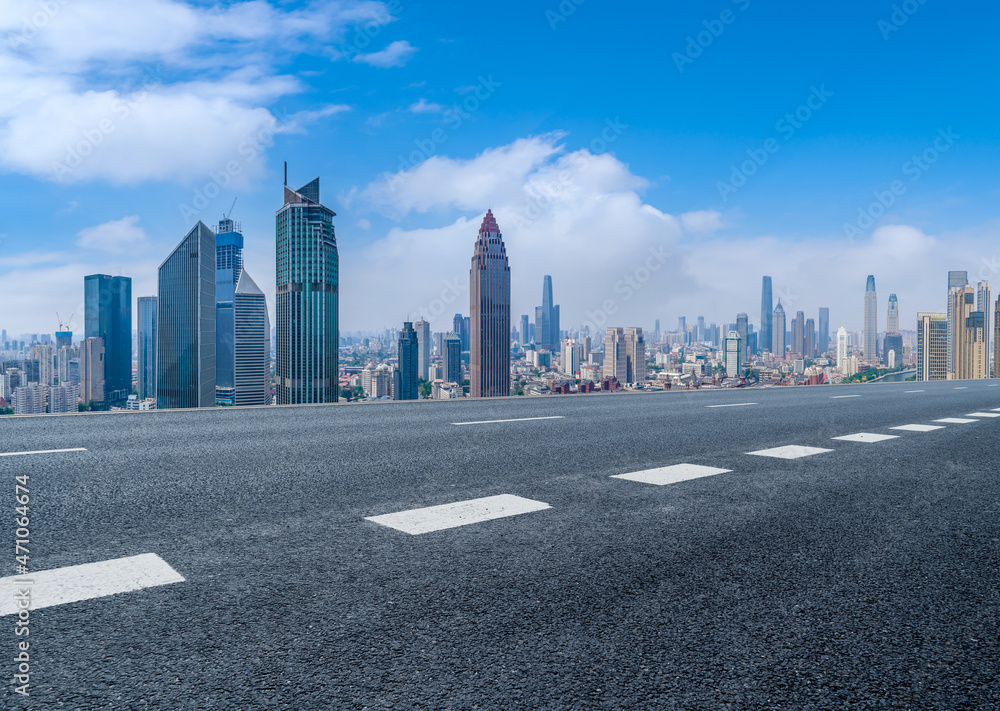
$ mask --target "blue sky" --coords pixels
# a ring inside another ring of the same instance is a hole
[[[831,327],[860,328],[865,276],[876,274],[882,320],[889,291],[898,293],[905,328],[920,310],[943,310],[947,269],[967,269],[972,279],[1000,280],[997,155],[996,8],[979,3],[848,2],[824,6],[754,0],[617,5],[597,0],[483,5],[438,2],[208,3],[177,0],[11,0],[0,17],[0,326],[13,333],[55,331],[55,312],[82,314],[83,275],[101,271],[132,276],[134,296],[155,293],[155,268],[199,218],[212,226],[237,199],[234,215],[247,235],[246,268],[273,295],[273,213],[280,205],[283,160],[294,188],[320,175],[324,202],[338,213],[342,329],[379,329],[422,314],[443,330],[454,312],[468,312],[467,271],[475,234],[485,208],[493,207],[511,253],[514,312],[527,314],[540,300],[542,274],[552,274],[565,325],[675,325],[679,314],[726,323],[742,310],[758,323],[760,276],[771,274],[788,311],[831,308]]]

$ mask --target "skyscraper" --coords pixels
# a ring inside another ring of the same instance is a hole
[[[888,300],[886,334],[889,335],[895,335],[899,333],[899,314],[897,297],[895,293],[891,293]]]
[[[984,356],[980,351],[979,342],[982,336],[979,332],[984,326],[984,320],[981,313],[975,311],[975,289],[970,284],[963,287],[951,289],[949,306],[950,312],[954,317],[954,327],[952,331],[954,347],[955,371],[949,374],[949,379],[969,379],[982,377],[982,365],[976,361]],[[979,314],[978,319],[974,314]]]
[[[624,333],[626,348],[626,383],[645,383],[646,369],[645,346],[642,327],[627,327]]]
[[[616,378],[619,383],[623,385],[628,382],[627,350],[624,331],[622,327],[608,327],[605,332],[603,364],[603,378]]]
[[[244,239],[239,226],[226,216],[216,227],[216,269],[215,273],[216,295],[216,399],[219,404],[234,405],[236,398],[235,369],[235,327],[234,304],[235,290],[243,270],[243,249]]]
[[[850,355],[848,341],[848,334],[845,327],[839,327],[837,334],[837,347],[836,352],[837,362],[837,368],[842,374],[846,374],[847,359]]]
[[[945,380],[948,378],[947,363],[948,331],[948,315],[944,313],[919,312],[917,316],[917,366],[916,381],[928,381]]]
[[[742,356],[744,348],[738,331],[729,331],[724,342],[724,353],[726,373],[727,377],[735,378],[739,376],[743,363]]]
[[[270,326],[265,295],[246,271],[241,269],[239,280],[233,295],[233,377],[234,393],[233,404],[237,406],[266,405],[271,403],[270,350]]]
[[[400,376],[399,390],[394,397],[398,400],[418,400],[418,338],[411,322],[404,322],[402,329],[399,333],[398,346],[398,364]]]
[[[470,267],[470,350],[471,382],[470,393],[472,397],[508,396],[510,391],[510,269],[501,233],[492,212],[488,209],[479,231]]]
[[[469,351],[469,339],[468,318],[460,314],[455,314],[453,321],[453,333],[460,338],[461,351]]]
[[[156,383],[157,409],[210,407],[215,405],[216,337],[216,301],[215,280],[216,250],[215,233],[200,221],[184,238],[160,266],[158,273]]]
[[[124,402],[132,392],[132,321],[131,278],[122,276],[114,277],[102,274],[85,276],[85,338],[102,338],[105,350],[104,363],[104,375],[105,399],[109,404]]]
[[[536,336],[539,340],[539,346],[554,351],[558,349],[560,342],[558,328],[558,319],[553,302],[552,277],[546,274],[543,278],[542,305],[536,311]]]
[[[526,345],[531,342],[529,327],[529,319],[528,315],[521,315],[521,324],[520,333],[522,346]]]
[[[877,340],[878,336],[877,313],[877,296],[874,275],[869,275],[867,279],[864,302],[864,323],[863,348],[865,358],[870,362],[878,362]]]
[[[798,311],[792,322],[791,329],[792,334],[791,347],[792,354],[803,358],[805,354],[805,319],[803,311]]]
[[[882,355],[883,363],[889,367],[898,367],[903,365],[903,344],[902,337],[899,331],[899,312],[897,295],[893,293],[889,296],[887,312],[887,323],[886,332],[883,340]]]
[[[103,340],[98,337],[91,337],[83,340],[80,345],[80,385],[79,389],[80,397],[84,403],[94,402],[99,403],[104,402],[105,392],[105,350]]]
[[[959,358],[957,377],[961,379],[980,379],[988,377],[988,364],[987,343],[988,337],[985,330],[985,318],[983,312],[973,311],[966,317],[964,325],[959,334],[959,340],[956,345]]]
[[[772,279],[770,276],[763,276],[762,283],[761,312],[761,322],[758,340],[760,350],[769,349],[772,347],[773,317]]]
[[[138,298],[137,367],[137,393],[140,400],[156,397],[157,309],[157,296],[147,296]]]
[[[333,220],[336,213],[320,203],[320,183],[318,177],[296,191],[288,188],[286,175],[283,206],[276,213],[276,398],[278,404],[333,403],[339,400],[339,257]]]
[[[825,355],[829,352],[830,348],[829,307],[819,307],[818,351],[821,356]]]
[[[428,369],[430,364],[431,352],[431,339],[430,324],[422,319],[414,323],[418,344],[418,375],[420,379],[428,379]]]
[[[815,357],[816,344],[815,321],[811,318],[805,319],[804,336],[804,344],[803,357],[809,359]]]
[[[954,309],[955,303],[952,290],[964,288],[968,283],[968,271],[948,271],[948,304],[947,317],[948,325],[947,348],[947,367],[948,379],[954,378],[956,369],[955,350],[955,336],[957,331],[956,316]]]
[[[445,383],[449,383],[454,382],[460,384],[462,383],[461,370],[462,363],[461,358],[461,339],[453,333],[445,334],[443,341],[443,362],[444,368],[443,379]]]
[[[990,340],[993,334],[992,323],[993,308],[991,302],[991,283],[987,281],[980,281],[977,285],[977,299],[976,310],[984,314],[984,327],[985,339],[987,346],[985,373],[984,377],[990,377],[989,358],[990,358],[989,347]]]
[[[742,350],[740,357],[740,363],[741,365],[748,360],[748,315],[745,313],[738,313],[736,323],[736,332],[738,333]]]
[[[996,303],[994,314],[994,349],[993,372],[993,377],[1000,377],[1000,296],[998,296]]]
[[[778,304],[773,313],[773,320],[771,326],[773,330],[772,345],[772,353],[774,357],[780,360],[784,360],[786,346],[785,342],[786,332],[785,312],[779,299]]]

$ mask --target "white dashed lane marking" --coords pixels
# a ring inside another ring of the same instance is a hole
[[[994,412],[974,412],[966,415],[966,417],[977,418],[993,418],[1000,417],[1000,413]]]
[[[778,458],[783,459],[795,459],[833,451],[829,449],[795,445],[785,446],[750,452],[746,453],[750,455]]]
[[[965,424],[978,422],[981,421],[976,419],[958,418],[943,418],[941,419],[933,420],[936,422],[950,424]]]
[[[31,610],[71,603],[180,582],[186,580],[156,554],[149,553],[130,557],[34,572],[19,576],[0,578],[0,616],[16,614],[20,609],[16,595],[27,589]]]
[[[861,397],[861,395],[856,394],[854,395],[853,395],[831,396],[830,399],[841,399],[854,398]]]
[[[872,443],[898,438],[900,436],[894,435],[889,435],[863,432],[844,436],[834,437],[830,439],[836,440],[857,442]]]
[[[675,465],[664,467],[617,475],[611,477],[661,486],[680,482],[702,477],[710,476],[730,472],[731,470],[693,464],[684,463]]]
[[[904,391],[908,394],[913,393],[919,393],[926,392],[923,390],[912,390],[910,391]]]
[[[62,449],[42,450],[32,451],[12,452],[0,453],[0,457],[7,456],[16,456],[33,455],[55,453],[78,452],[83,452],[88,451],[84,448],[69,448],[67,449]]]
[[[519,418],[485,421],[480,421],[458,422],[450,423],[456,426],[474,425],[500,423],[543,420],[560,419],[564,419],[564,416],[549,416],[545,417]]]
[[[452,528],[551,508],[549,504],[512,495],[499,495],[410,510],[377,516],[364,517],[369,521],[414,535]]]
[[[721,408],[736,407],[757,405],[757,403],[734,403],[733,404],[729,404],[709,405],[705,408]]]
[[[889,429],[916,432],[928,432],[945,428],[942,426],[915,424],[910,424],[908,425],[893,427]]]

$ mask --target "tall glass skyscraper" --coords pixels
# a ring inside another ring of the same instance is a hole
[[[819,355],[823,355],[828,354],[830,347],[829,307],[819,307],[819,318],[818,343]]]
[[[786,335],[786,315],[779,298],[778,304],[773,313],[773,319],[772,326],[773,330],[772,345],[772,356],[780,360],[785,360],[785,351],[786,345],[785,341]]]
[[[156,397],[157,304],[157,296],[147,296],[138,298],[137,369],[137,395],[140,400]]]
[[[553,305],[553,296],[552,279],[550,275],[543,276],[542,305],[536,308],[535,332],[536,342],[539,348],[546,348],[554,352],[560,348],[559,306]]]
[[[897,294],[891,293],[888,300],[886,334],[889,335],[894,335],[899,333],[899,314]]]
[[[399,390],[395,395],[396,400],[418,400],[418,343],[417,334],[411,322],[404,322],[402,329],[399,333],[398,348],[398,366],[400,374]]]
[[[741,365],[749,360],[748,350],[748,327],[749,321],[747,313],[738,313],[736,323],[736,331],[739,337],[739,341],[741,350],[739,361]]]
[[[220,221],[216,229],[216,398],[219,405],[236,405],[235,358],[235,329],[234,300],[236,288],[242,273],[244,239],[239,225],[227,217]]]
[[[948,379],[953,378],[956,371],[955,338],[957,328],[956,323],[956,314],[954,306],[953,290],[964,288],[968,283],[968,271],[948,271],[948,295],[947,320],[948,324],[947,343],[947,367]]]
[[[285,184],[283,205],[276,213],[276,392],[278,404],[333,403],[339,400],[338,354],[339,304],[339,259],[333,221],[336,213],[320,203],[320,184],[318,177],[298,190],[292,190]]]
[[[200,221],[160,266],[158,276],[156,409],[210,407],[215,405],[216,341],[216,300],[215,283],[216,249],[215,233]]]
[[[233,362],[234,406],[258,405],[271,404],[270,349],[270,326],[265,295],[246,271],[242,270],[233,297]]]
[[[878,350],[877,345],[878,341],[877,310],[877,295],[874,275],[869,275],[867,279],[864,302],[864,314],[863,349],[865,358],[871,362],[878,362]]]
[[[120,276],[116,277],[100,274],[85,276],[85,338],[102,338],[105,349],[105,371],[104,375],[105,401],[109,404],[124,402],[132,392],[132,319],[131,278]]]
[[[772,278],[769,276],[763,276],[762,285],[761,310],[761,318],[758,342],[760,350],[768,349],[772,349],[773,317]]]
[[[480,227],[470,268],[470,358],[471,372],[470,393],[472,397],[505,396],[510,395],[510,269],[501,233],[492,212],[488,210]]]

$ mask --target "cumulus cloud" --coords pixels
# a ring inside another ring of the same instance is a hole
[[[425,98],[420,98],[419,100],[408,107],[408,111],[415,113],[441,113],[446,109],[443,105],[427,101]]]
[[[685,232],[694,234],[711,233],[717,231],[723,227],[721,213],[713,210],[704,210],[685,213],[679,216]]]
[[[81,230],[78,235],[77,245],[86,249],[91,249],[115,253],[119,253],[144,246],[146,242],[146,235],[143,229],[138,225],[139,217],[134,215]]]
[[[353,59],[354,62],[369,64],[374,67],[382,68],[403,67],[407,62],[418,50],[407,41],[401,40],[393,42],[381,51],[367,54],[356,54]]]

